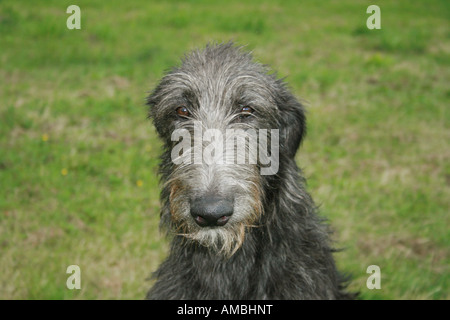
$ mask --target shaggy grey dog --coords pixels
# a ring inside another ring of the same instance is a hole
[[[146,297],[150,299],[338,299],[352,297],[343,290],[343,280],[336,268],[330,245],[328,228],[316,214],[316,207],[305,189],[303,179],[294,158],[306,131],[304,108],[288,90],[284,83],[268,72],[267,68],[253,61],[250,54],[230,43],[207,46],[186,56],[181,65],[167,73],[149,97],[150,116],[165,147],[160,167],[162,187],[161,225],[172,234],[170,254],[155,273],[156,282]],[[245,141],[244,148],[239,148],[238,139]],[[264,155],[264,146],[270,151]]]

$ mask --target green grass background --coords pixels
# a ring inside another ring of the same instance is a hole
[[[308,101],[308,135],[296,159],[309,180],[308,188],[335,230],[336,245],[345,250],[335,255],[340,269],[353,274],[351,290],[359,290],[363,299],[449,299],[450,115],[450,24],[450,6],[448,1],[239,1],[1,1],[0,6],[0,299],[142,299],[152,282],[147,279],[167,253],[168,243],[158,230],[159,212],[159,189],[156,171],[161,146],[147,117],[145,97],[166,69],[177,63],[184,52],[212,41],[235,41],[253,51],[256,60],[270,65],[288,81],[294,93]],[[66,289],[66,267],[73,264],[81,267],[81,290]],[[75,3],[81,7],[81,30],[68,30],[66,7]],[[368,30],[366,9],[372,3],[381,7],[381,30]],[[381,269],[381,289],[369,290],[366,285],[368,265],[378,265]]]

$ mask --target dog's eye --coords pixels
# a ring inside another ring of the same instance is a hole
[[[247,106],[242,106],[240,111],[242,112],[240,113],[249,113],[249,114],[253,113],[253,109],[251,107]]]
[[[179,106],[176,110],[177,115],[181,117],[188,117],[190,114],[189,110],[186,107],[182,106],[180,108]]]
[[[251,107],[245,105],[241,105],[239,108],[239,118],[242,119],[249,118],[247,117],[251,116],[254,111]]]

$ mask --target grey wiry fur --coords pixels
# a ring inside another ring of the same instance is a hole
[[[148,99],[151,117],[164,144],[161,167],[162,193],[161,225],[171,232],[173,237],[169,256],[154,274],[157,280],[147,297],[151,299],[333,299],[350,297],[342,289],[342,280],[334,265],[327,227],[316,214],[316,208],[309,194],[305,191],[304,182],[293,158],[306,131],[304,108],[287,89],[283,82],[267,72],[265,67],[252,61],[251,55],[229,43],[218,45],[209,45],[203,50],[193,52],[185,57],[181,66],[174,68],[164,77]],[[200,121],[203,129],[213,128],[223,132],[230,128],[279,129],[279,169],[275,175],[260,175],[260,164],[174,164],[171,158],[171,151],[176,142],[171,141],[172,132],[176,129],[184,128],[193,133],[194,121]],[[233,214],[225,226],[201,228],[194,220],[190,212],[193,200],[212,195],[233,200]],[[254,111],[250,117],[240,119],[239,110],[242,105],[251,107]],[[190,115],[182,120],[175,112],[182,105],[190,110]]]

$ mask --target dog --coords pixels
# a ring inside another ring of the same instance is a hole
[[[337,270],[333,256],[334,250],[331,246],[329,226],[318,216],[316,206],[305,188],[305,181],[295,161],[295,155],[306,133],[306,120],[304,107],[289,90],[286,84],[265,66],[255,62],[250,53],[232,43],[208,45],[185,56],[180,65],[175,67],[165,75],[147,99],[149,115],[164,146],[160,167],[161,185],[161,227],[171,235],[170,254],[154,274],[155,282],[147,295],[147,299],[348,299],[354,297],[345,290],[346,279]]]

